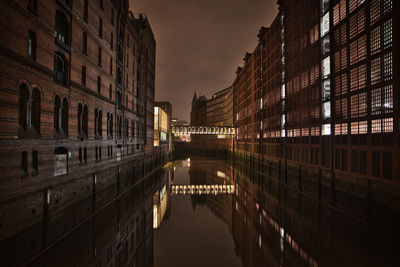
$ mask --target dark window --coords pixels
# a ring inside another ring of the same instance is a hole
[[[342,150],[342,170],[347,170],[347,150]]]
[[[54,101],[54,128],[58,133],[60,129],[60,125],[61,105],[61,100],[59,96],[57,94]]]
[[[65,15],[59,11],[56,11],[56,17],[55,30],[56,40],[66,45],[68,45],[68,23]]]
[[[118,89],[116,97],[117,107],[118,108],[120,108],[122,105],[122,100],[121,93]]]
[[[97,134],[101,139],[102,133],[102,110],[99,110],[98,117],[97,128],[98,126],[97,130]]]
[[[366,174],[367,172],[366,166],[367,158],[367,152],[365,151],[360,151],[359,162],[359,172],[362,174]]]
[[[100,95],[101,92],[101,78],[99,75],[97,78],[97,90]]]
[[[30,11],[36,15],[37,15],[37,0],[30,0],[28,1],[28,5],[27,7],[29,11]]]
[[[40,116],[41,102],[41,98],[39,90],[36,87],[32,92],[32,99],[30,107],[30,112],[31,126],[35,129],[38,134],[40,134]]]
[[[62,129],[64,134],[68,135],[68,131],[69,115],[69,104],[67,98],[64,98],[63,100],[61,114],[61,129]]]
[[[84,163],[86,166],[87,162],[87,149],[88,148],[84,147],[84,154],[83,152]]]
[[[113,33],[111,33],[110,40],[110,49],[113,50]]]
[[[372,154],[372,175],[376,177],[380,177],[380,152],[378,151],[373,151]]]
[[[99,18],[99,37],[102,38],[103,36],[103,22],[101,18]]]
[[[351,172],[357,173],[358,171],[358,152],[357,150],[353,150],[352,152],[351,150]]]
[[[103,0],[99,0],[99,6],[103,11]]]
[[[82,119],[83,115],[82,117],[83,113],[82,105],[80,102],[78,105],[78,119],[77,117],[78,122],[77,120],[78,126],[78,134],[79,136],[82,132]]]
[[[87,52],[87,33],[85,32],[83,32],[83,46],[82,51],[86,56]]]
[[[102,154],[101,147],[98,148],[98,154],[100,162],[102,158]]]
[[[109,71],[110,75],[113,75],[113,60],[111,56],[110,57],[110,70]]]
[[[84,7],[83,18],[87,23],[88,21],[88,0],[84,0]]]
[[[340,169],[340,151],[341,150],[337,149],[335,151],[335,167],[336,169]]]
[[[112,84],[110,84],[109,87],[109,98],[112,99]]]
[[[101,62],[102,64],[101,60],[102,62],[102,52],[101,47],[98,47],[98,64],[101,68]]]
[[[129,68],[129,54],[127,52],[127,60],[126,65],[127,63],[127,68]]]
[[[392,159],[392,152],[383,152],[383,178],[387,179],[391,179],[392,177],[392,168],[393,170],[392,164],[393,160]]]
[[[26,151],[23,151],[21,154],[21,167],[22,171],[21,178],[26,178],[28,173],[28,155]]]
[[[36,59],[36,34],[32,31],[28,31],[28,57],[35,61]]]
[[[24,84],[22,84],[19,89],[19,125],[25,130],[26,130],[28,122],[27,117],[28,119],[28,115],[29,97],[29,92],[27,86]]]
[[[32,176],[37,176],[38,174],[38,153],[37,151],[33,151],[32,154]]]
[[[84,66],[82,66],[81,75],[81,81],[84,86],[86,86],[86,67]]]
[[[79,148],[79,160],[81,166],[82,164],[82,148]]]
[[[114,25],[114,9],[112,9],[111,12],[111,24]]]
[[[67,64],[65,59],[63,55],[57,52],[54,57],[54,65],[55,77],[55,81],[61,84],[66,85],[67,83]]]
[[[82,120],[82,129],[83,133],[87,139],[88,135],[88,109],[86,104],[83,109]]]
[[[98,120],[98,109],[96,108],[94,112],[95,117],[94,122],[94,135],[97,136]]]

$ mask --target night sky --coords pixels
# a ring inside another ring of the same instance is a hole
[[[145,13],[149,19],[157,42],[156,75],[156,101],[168,101],[172,103],[173,109],[173,116],[182,119],[189,121],[190,113],[190,104],[195,90],[199,96],[203,94],[208,98],[214,93],[230,86],[234,81],[236,68],[243,65],[243,57],[246,52],[252,52],[256,46],[258,30],[262,26],[269,26],[277,14],[276,0],[134,0],[133,8],[135,13]]]

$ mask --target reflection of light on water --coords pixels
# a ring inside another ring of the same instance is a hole
[[[280,247],[282,254],[284,251],[284,246],[285,240],[293,250],[311,267],[318,267],[318,264],[316,260],[315,260],[309,255],[301,248],[299,246],[291,236],[288,232],[285,232],[285,229],[279,226],[279,224],[268,214],[267,214],[266,210],[262,209],[262,214],[265,218],[268,223],[279,233],[280,237]],[[282,263],[281,261],[281,265],[282,267]],[[280,260],[283,261],[283,259]]]
[[[190,158],[187,158],[186,162],[187,160],[187,166],[190,167]]]

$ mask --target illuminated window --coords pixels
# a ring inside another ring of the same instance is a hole
[[[383,71],[384,77],[384,81],[388,81],[392,79],[392,52],[385,54],[383,58],[383,67],[384,67]]]
[[[380,51],[381,44],[380,39],[380,28],[379,26],[371,30],[370,35],[370,44],[371,54],[375,54]]]
[[[329,12],[327,13],[322,17],[321,22],[321,37],[325,36],[329,31]]]
[[[383,7],[384,15],[386,15],[388,13],[392,11],[392,9],[393,5],[392,0],[383,0]]]
[[[387,21],[383,24],[383,47],[384,49],[388,48],[392,46],[392,19],[391,19]]]
[[[381,88],[377,88],[379,89],[372,90],[371,93],[371,103],[372,115],[377,115],[381,114]]]
[[[329,124],[324,124],[322,127],[322,135],[331,135],[331,125]]]
[[[381,122],[383,121],[380,119],[376,120],[372,120],[371,123],[371,132],[374,133],[381,133],[382,131]]]
[[[383,101],[383,105],[384,113],[388,114],[393,112],[393,86],[391,85],[387,86],[386,85],[383,89],[383,97],[384,95]]]
[[[393,132],[393,118],[386,118],[381,121],[383,122],[382,124],[383,128],[382,126],[383,132],[388,133],[389,133]]]
[[[335,26],[339,23],[340,19],[340,3],[339,3],[335,5],[333,9],[333,25]]]
[[[372,85],[377,84],[381,82],[381,60],[380,58],[376,58],[376,59],[371,60],[371,62],[370,69],[371,67],[370,73],[370,77],[371,83]]]
[[[331,102],[326,102],[324,103],[323,104],[323,115],[324,119],[329,119],[331,116]]]
[[[371,0],[370,3],[370,24],[372,25],[380,19],[380,4],[381,0]]]
[[[329,8],[329,0],[321,0],[321,11],[323,15]]]
[[[329,99],[330,97],[330,79],[329,79],[322,81],[322,97],[325,99]]]
[[[323,58],[322,65],[322,74],[324,78],[327,78],[330,74],[330,58],[329,56],[324,59]]]

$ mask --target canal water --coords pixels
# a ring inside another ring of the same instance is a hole
[[[20,233],[0,242],[0,266],[152,266],[156,267],[181,266],[248,266],[252,267],[267,266],[400,266],[399,233],[392,233],[357,220],[319,202],[304,196],[299,192],[292,191],[276,183],[274,179],[256,173],[242,165],[222,160],[188,158],[171,162],[156,172],[136,182],[134,186],[100,209],[93,212],[90,218],[79,220],[79,215],[90,209],[93,199],[86,200]],[[101,194],[110,194],[115,191],[106,190]]]

